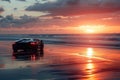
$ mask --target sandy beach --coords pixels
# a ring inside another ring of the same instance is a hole
[[[100,48],[82,47],[65,46],[61,45],[54,45],[46,44],[44,50],[44,55],[39,57],[40,58],[28,58],[24,57],[17,59],[15,59],[12,55],[12,51],[11,46],[13,42],[11,41],[0,41],[0,80],[9,80],[7,79],[16,80],[119,80],[120,78],[120,70],[119,59],[120,61],[119,49],[110,49]]]

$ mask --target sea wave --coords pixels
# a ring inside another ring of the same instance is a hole
[[[92,35],[88,34],[90,35],[85,34],[87,35],[79,34],[5,34],[3,35],[4,34],[0,35],[0,41],[14,41],[18,40],[22,38],[38,38],[44,41],[45,44],[53,44],[57,45],[55,44],[62,45],[68,45],[81,46],[85,46],[100,47],[107,47],[120,48],[120,34],[93,34],[95,35],[91,34]]]

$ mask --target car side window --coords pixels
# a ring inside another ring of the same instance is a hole
[[[40,43],[40,40],[38,39],[34,39],[34,41],[37,41],[35,42]]]

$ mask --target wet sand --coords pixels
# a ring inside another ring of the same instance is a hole
[[[45,54],[41,56],[36,58],[37,57],[23,57],[15,59],[12,55],[12,51],[11,46],[13,42],[1,41],[0,42],[0,80],[9,80],[7,79],[16,80],[120,80],[120,50],[118,49],[111,49],[101,48],[83,47],[66,46],[62,45],[51,45],[45,44],[44,53]]]

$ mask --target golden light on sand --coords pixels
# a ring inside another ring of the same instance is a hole
[[[96,80],[94,73],[94,69],[95,67],[93,63],[91,62],[92,63],[88,63],[86,66],[87,72],[89,74],[88,77],[90,77],[86,80]]]
[[[88,71],[91,72],[92,68],[93,70],[94,66],[93,63],[88,63],[87,65],[87,69],[91,71]]]
[[[95,66],[94,66],[92,58],[94,50],[93,52],[93,48],[87,48],[87,54],[86,54],[88,58],[87,62],[88,62],[86,66],[87,72],[88,73],[90,78],[87,80],[92,80],[93,79],[93,75],[92,77],[94,70]]]

